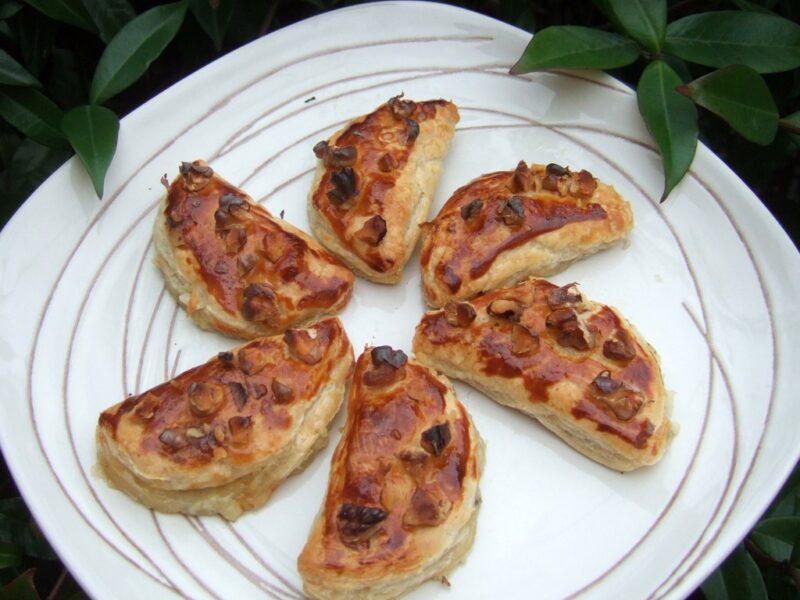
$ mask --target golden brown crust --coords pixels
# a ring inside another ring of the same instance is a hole
[[[229,520],[264,503],[285,477],[304,465],[314,452],[324,445],[329,424],[343,401],[345,384],[353,371],[352,347],[338,319],[325,319],[307,329],[290,329],[282,335],[259,338],[185,372],[171,380],[109,408],[100,415],[97,431],[99,465],[110,483],[155,510],[193,514],[221,514]]]
[[[418,360],[451,376],[468,382],[498,402],[520,410],[537,419],[572,446],[589,457],[614,469],[626,471],[657,462],[666,450],[672,434],[668,402],[656,353],[613,308],[585,300],[574,284],[560,288],[542,279],[530,279],[511,288],[497,290],[475,298],[469,302],[450,301],[443,310],[428,312],[418,325],[413,344]]]
[[[633,225],[633,216],[629,205],[613,188],[598,181],[587,171],[572,172],[557,165],[528,165],[521,161],[515,171],[503,171],[483,175],[457,190],[446,203],[434,220],[424,225],[421,259],[424,298],[430,306],[440,307],[452,299],[466,299],[490,290],[511,285],[530,276],[546,276],[561,270],[576,260],[611,246],[627,235]]]
[[[395,283],[400,280],[404,266],[412,254],[420,235],[419,226],[427,217],[441,169],[441,163],[448,150],[459,116],[455,104],[442,100],[415,102],[396,97],[367,115],[357,118],[328,140],[315,145],[315,152],[320,159],[308,203],[310,225],[317,239],[363,277],[379,283]]]
[[[483,459],[483,444],[466,410],[456,399],[451,384],[443,377],[387,347],[367,348],[358,361],[349,395],[346,427],[333,457],[327,496],[297,563],[307,592],[315,598],[394,598],[429,579],[439,578],[463,560],[474,538],[476,517],[480,499],[478,485]]]
[[[243,192],[217,175],[202,161],[181,164],[181,174],[170,186],[154,226],[155,262],[164,275],[167,287],[199,326],[235,337],[250,338],[273,334],[342,310],[350,298],[354,281],[353,274],[309,236],[285,222],[275,218]]]

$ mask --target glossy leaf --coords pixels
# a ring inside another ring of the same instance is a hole
[[[768,517],[793,516],[800,516],[800,462],[794,469],[782,487],[780,492],[770,507],[767,513]],[[800,127],[800,111],[791,115],[784,117],[780,122],[785,122],[794,119],[795,123]]]
[[[28,517],[23,520],[16,519],[7,514],[0,514],[0,542],[15,544],[23,554],[32,557],[47,559],[52,559],[56,557],[49,545],[41,534],[34,527],[33,523]]]
[[[18,566],[22,561],[22,554],[19,548],[14,544],[7,542],[0,542],[0,569]]]
[[[750,534],[752,541],[765,553],[778,562],[789,560],[793,552],[793,547],[800,542],[800,515],[791,517],[782,517],[768,518],[760,521]]]
[[[778,110],[773,98],[763,78],[756,72],[748,67],[737,65],[733,65],[713,72],[684,86],[680,86],[679,91],[699,105],[720,117],[747,140],[764,145],[771,143],[777,133],[778,121]]]
[[[768,600],[766,588],[758,567],[754,560],[740,544],[721,566],[702,584],[702,590],[707,600]]]
[[[694,104],[674,90],[681,82],[677,74],[664,61],[653,61],[644,71],[639,82],[637,92],[639,110],[649,131],[656,143],[661,153],[665,178],[664,190],[661,198],[662,202],[688,171],[696,151],[698,135],[697,114]]]
[[[123,27],[106,48],[101,57],[94,75],[90,92],[91,102],[97,104],[101,103],[127,88],[146,72],[153,60],[157,58],[179,30],[184,18],[187,6],[185,1],[155,7],[138,16]]]
[[[8,19],[16,15],[22,8],[22,4],[19,2],[7,0],[0,5],[0,20]]]
[[[0,600],[39,600],[39,596],[36,590],[33,580],[33,570],[30,569],[17,577],[8,584],[0,589]]]
[[[119,127],[119,120],[115,113],[103,107],[95,106],[80,106],[68,112],[64,117],[62,125],[65,134],[83,163],[91,179],[98,197],[102,198],[105,176],[116,149]]]
[[[792,135],[792,139],[798,144],[800,144],[800,112],[797,112],[784,118],[780,119],[779,124],[780,127],[789,131]],[[800,490],[797,490],[794,495],[795,505],[796,506],[800,505]]]
[[[40,12],[53,19],[60,22],[75,26],[91,33],[98,33],[89,15],[83,5],[81,0],[25,0],[25,2]]]
[[[30,88],[10,87],[0,88],[0,116],[17,129],[34,140],[50,147],[65,146],[65,139],[60,130],[60,123],[63,113],[60,108],[41,93]]]
[[[664,42],[667,17],[667,0],[603,0],[607,11],[612,12],[615,18],[611,20],[626,34],[644,46],[656,52],[660,51]]]
[[[764,13],[769,14],[775,14],[770,9],[756,2],[753,2],[749,0],[732,0],[732,3],[740,9],[744,11],[748,11]]]
[[[124,25],[136,17],[136,13],[128,1],[129,0],[82,0],[83,5],[87,13],[96,27],[103,42],[108,43]]]
[[[604,69],[620,67],[633,63],[638,57],[638,47],[634,42],[619,35],[588,28],[573,26],[555,26],[543,29],[534,35],[518,62],[511,68],[511,73],[516,74],[551,68],[581,68]]]
[[[225,34],[230,23],[233,12],[234,4],[232,0],[221,0],[216,3],[216,7],[212,7],[210,0],[192,0],[191,9],[193,15],[205,33],[208,35],[217,51],[221,50]]]
[[[0,48],[0,84],[15,86],[41,87],[40,83],[28,71],[6,52]]]
[[[779,72],[800,67],[800,25],[778,16],[754,12],[734,11],[718,11],[692,15],[668,24],[664,50],[688,61],[712,67],[721,67],[733,64],[746,65],[761,73]]]
[[[4,200],[0,205],[0,222],[4,222],[13,212],[21,202],[25,199],[57,168],[73,153],[65,147],[56,149],[41,145],[29,138],[25,138],[16,148],[9,161],[3,164],[7,165],[0,178],[0,196]]]

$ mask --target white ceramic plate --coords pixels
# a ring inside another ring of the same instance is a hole
[[[458,391],[489,446],[477,540],[465,564],[452,573],[450,591],[438,583],[426,583],[412,598],[679,597],[690,593],[745,534],[779,488],[800,453],[800,410],[790,366],[800,364],[800,258],[784,233],[744,184],[704,147],[699,149],[690,174],[663,206],[656,202],[663,186],[660,164],[628,88],[600,74],[583,72],[515,77],[505,74],[530,39],[528,34],[487,18],[444,5],[382,2],[342,10],[278,31],[215,62],[157,97],[123,120],[118,150],[100,203],[76,159],[66,164],[24,205],[0,237],[0,391],[0,439],[6,459],[39,524],[77,578],[94,597],[298,598],[302,587],[294,564],[324,493],[332,444],[301,474],[288,480],[266,507],[229,524],[220,519],[157,515],[108,488],[95,474],[94,428],[100,410],[234,345],[235,341],[198,330],[176,306],[151,261],[150,233],[164,173],[174,176],[180,161],[202,157],[274,212],[306,230],[305,200],[315,160],[310,148],[350,117],[364,113],[401,91],[412,98],[446,97],[458,103],[462,116],[437,194],[435,211],[455,188],[483,172],[513,168],[519,159],[585,168],[616,187],[633,205],[637,225],[626,248],[617,248],[570,267],[555,282],[579,281],[590,298],[620,307],[660,353],[680,433],[660,465],[622,476],[582,458],[537,424],[459,384]],[[375,342],[409,350],[413,329],[423,311],[418,267],[413,259],[401,284],[386,288],[358,280],[353,300],[341,316],[356,348]]]

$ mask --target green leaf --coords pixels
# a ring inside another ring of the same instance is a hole
[[[702,590],[707,600],[768,600],[766,588],[759,569],[753,558],[749,555],[741,543],[722,565],[702,585]]]
[[[22,554],[19,548],[14,544],[7,542],[0,542],[0,569],[18,566],[22,561]]]
[[[41,87],[41,84],[28,71],[6,52],[0,48],[0,84],[16,86]]]
[[[41,93],[30,88],[4,87],[0,89],[0,115],[10,124],[34,140],[50,147],[61,147],[65,145],[65,139],[60,130],[60,122],[63,116],[61,109]]]
[[[641,44],[651,50],[659,52],[663,46],[665,35],[667,16],[667,0],[605,0],[604,4],[607,11],[613,13],[612,23],[618,24],[622,31]]]
[[[221,50],[225,34],[230,23],[234,7],[234,3],[229,0],[219,0],[214,7],[210,0],[192,0],[191,5],[191,10],[193,15],[205,33],[208,35],[217,51]]]
[[[769,517],[788,516],[800,516],[798,509],[800,497],[800,463],[798,463],[782,487],[780,492],[766,513]],[[779,123],[784,123],[793,120],[800,127],[800,111],[780,120]]]
[[[735,64],[746,65],[761,73],[769,73],[790,70],[800,66],[800,25],[778,16],[753,12],[733,11],[718,11],[696,14],[680,19],[668,25],[664,49],[688,61],[711,67],[719,67]]]
[[[69,111],[64,117],[62,124],[62,129],[78,155],[84,164],[93,184],[98,197],[102,198],[105,176],[116,149],[119,127],[119,120],[113,112],[103,107],[95,106],[80,106]]]
[[[518,61],[511,69],[511,74],[520,74],[538,70],[554,68],[583,68],[606,69],[620,67],[633,63],[638,57],[638,48],[634,42],[616,34],[583,27],[571,26],[552,26],[544,29],[535,34]]]
[[[136,13],[128,1],[129,0],[82,0],[82,3],[88,15],[96,27],[103,42],[107,44],[124,25],[136,17]]]
[[[778,110],[773,98],[763,78],[748,66],[734,65],[715,71],[684,86],[680,86],[678,90],[699,105],[723,119],[734,129],[749,141],[764,145],[771,143],[777,133],[778,121]]]
[[[740,10],[747,11],[758,12],[768,14],[774,14],[770,9],[755,2],[747,0],[732,0],[732,3],[737,6]]]
[[[0,5],[0,20],[8,19],[14,16],[22,9],[22,5],[20,2],[12,1],[7,0]]]
[[[34,529],[35,525],[33,521],[27,518],[24,520],[19,520],[9,517],[8,515],[0,514],[0,542],[10,543],[16,545],[27,556],[46,559],[54,559],[55,555],[47,542],[38,531],[38,528]]]
[[[72,154],[71,150],[49,148],[35,142],[29,138],[25,138],[15,150],[7,167],[0,176],[0,222],[5,222],[25,199],[54,171]],[[13,517],[13,513],[5,513]]]
[[[39,600],[39,596],[36,590],[33,580],[33,569],[30,569],[17,577],[7,585],[0,589],[0,600]]]
[[[698,135],[697,114],[694,104],[674,90],[681,82],[677,74],[664,61],[653,61],[644,71],[639,82],[637,92],[639,110],[649,131],[654,139],[661,153],[665,178],[665,185],[661,200],[662,202],[688,171],[696,151]]]
[[[146,72],[153,60],[158,57],[173,38],[182,24],[187,7],[184,1],[155,7],[138,16],[123,27],[106,48],[101,57],[94,75],[90,92],[90,101],[95,104],[101,103],[127,88]]]
[[[796,143],[800,144],[800,112],[796,112],[779,120],[779,126],[783,129],[785,129],[791,133]],[[794,512],[796,515],[798,511],[797,507],[800,506],[800,486],[794,490],[794,494],[790,498],[793,499]]]
[[[82,29],[91,33],[98,33],[92,21],[80,0],[25,0],[25,2],[40,12],[53,19]]]
[[[762,519],[751,532],[750,537],[762,551],[778,562],[789,560],[793,552],[793,548],[800,540],[800,516],[792,517],[777,517]]]

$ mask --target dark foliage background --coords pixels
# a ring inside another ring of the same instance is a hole
[[[265,34],[308,17],[357,2],[330,0],[191,0],[192,11],[203,3],[228,17],[223,33],[214,40],[189,13],[173,41],[137,82],[103,104],[122,117],[180,79],[226,53]],[[33,7],[42,1],[2,0],[0,4],[0,47],[42,82],[45,93],[64,111],[87,102],[94,69],[106,45],[100,37],[48,17]],[[800,146],[797,139],[781,131],[770,146],[758,146],[745,141],[720,120],[700,110],[701,139],[746,182],[788,232],[797,247],[800,237]],[[82,598],[82,592],[57,560],[30,517],[3,462],[0,466],[0,598]],[[717,571],[703,589],[708,598],[742,597],[754,597],[744,577],[757,564],[766,583],[765,591],[773,598],[800,598],[800,525],[800,473],[797,469],[766,516],[793,520],[777,535],[752,532],[725,568]],[[30,140],[0,117],[0,223],[4,223],[46,177],[72,155],[69,147],[51,148]],[[479,0],[450,2],[532,31],[555,25],[580,25],[611,31],[612,27],[592,2],[551,0]],[[800,19],[800,3],[795,0],[682,0],[669,2],[668,21],[709,10],[768,9],[796,22]],[[782,116],[800,111],[800,69],[765,76]],[[611,73],[634,87],[644,65],[638,63]],[[130,0],[136,15],[166,2]],[[692,66],[692,79],[707,72]]]

